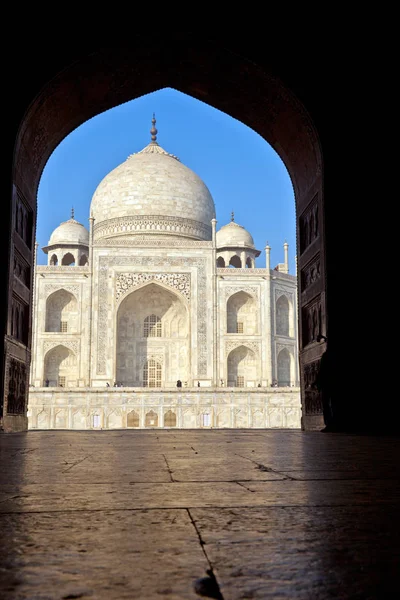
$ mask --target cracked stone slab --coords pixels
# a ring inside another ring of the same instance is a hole
[[[396,506],[392,505],[366,506],[362,511],[357,507],[275,507],[232,509],[217,508],[212,512],[202,509],[192,509],[192,515],[204,541],[206,550],[224,598],[231,600],[247,599],[274,600],[278,599],[299,600],[338,598],[342,600],[395,598],[398,585],[398,570],[400,562],[400,523]]]
[[[285,479],[286,475],[263,470],[257,465],[244,459],[238,459],[234,458],[224,459],[219,458],[211,461],[200,457],[189,461],[185,459],[178,459],[168,456],[168,462],[174,481],[226,481],[249,480],[270,480]]]
[[[0,597],[10,600],[36,599],[93,598],[93,600],[130,599],[134,598],[180,600],[199,599],[193,588],[194,580],[204,576],[209,566],[203,552],[195,529],[186,510],[156,510],[59,513],[42,513],[18,515],[0,515],[0,528],[2,532],[0,547],[2,562],[0,568]]]
[[[8,486],[3,486],[3,493],[9,493],[10,500],[4,500],[0,505],[0,512],[13,512],[83,510],[128,509],[149,508],[166,508],[200,506],[240,506],[245,505],[255,496],[236,483],[203,482],[187,483],[157,483],[149,484],[131,482],[133,483],[93,484],[75,484],[68,486],[61,484],[22,485],[18,487]]]

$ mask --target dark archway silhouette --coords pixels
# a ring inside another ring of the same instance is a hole
[[[16,231],[12,243],[33,261],[32,242],[36,211],[36,193],[42,171],[51,153],[64,137],[85,121],[101,112],[162,87],[172,87],[207,103],[241,121],[259,133],[278,153],[288,169],[295,193],[298,241],[297,260],[300,284],[299,295],[299,356],[303,366],[318,363],[325,348],[324,344],[317,350],[304,329],[309,309],[309,285],[313,286],[312,294],[322,308],[321,334],[327,335],[329,318],[329,343],[333,356],[339,357],[340,337],[346,334],[345,323],[341,321],[341,305],[334,287],[328,285],[330,273],[334,283],[339,262],[335,250],[338,229],[344,220],[335,203],[324,201],[322,146],[328,120],[318,100],[325,97],[302,50],[285,57],[271,56],[260,41],[244,46],[239,36],[222,35],[214,40],[187,32],[151,39],[145,36],[134,38],[129,48],[92,48],[85,51],[52,48],[52,62],[38,59],[35,64],[42,65],[32,86],[20,88],[23,95],[15,112],[15,126],[13,132],[13,184],[9,215],[4,220],[8,231]],[[14,299],[8,291],[13,285],[9,270],[5,274],[2,287],[6,310],[3,314],[3,333],[8,336],[4,349],[5,359],[2,373],[5,392],[2,399],[7,397],[6,371],[13,377],[22,372],[20,365],[27,364],[26,352],[13,341],[10,324]],[[334,390],[337,417],[349,426],[359,416],[355,400],[348,402],[343,396],[343,390]],[[320,428],[321,412],[309,411],[303,387],[303,428]],[[8,418],[5,406],[4,430],[27,428],[26,413]],[[8,233],[1,238],[3,256],[12,256]],[[311,282],[309,271],[314,263],[320,264],[320,278]],[[30,347],[30,323],[25,346]],[[182,64],[182,47],[186,48],[185,60]],[[331,239],[331,253],[326,249]]]

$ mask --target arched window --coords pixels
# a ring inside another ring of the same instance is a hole
[[[139,427],[139,415],[134,409],[127,414],[127,427]]]
[[[289,329],[289,302],[285,295],[279,297],[276,303],[276,331],[277,335],[290,336]]]
[[[61,345],[59,345],[47,352],[44,363],[44,385],[52,387],[57,386],[67,387],[67,385],[76,384],[78,372],[76,356],[71,350]]]
[[[251,257],[247,257],[246,262],[246,267],[249,268],[253,268],[252,260]]]
[[[218,256],[217,263],[217,267],[220,268],[224,268],[225,266],[225,261],[223,257],[221,255],[219,258]]]
[[[157,362],[153,359],[149,359],[145,364],[143,370],[143,387],[147,387],[152,388],[161,387],[162,368],[160,363]]]
[[[75,333],[77,332],[78,309],[77,301],[74,295],[64,289],[60,289],[49,296],[46,302],[46,316],[45,331],[50,332]]]
[[[158,415],[152,410],[150,410],[145,416],[145,427],[158,427]]]
[[[86,255],[84,254],[80,257],[79,264],[80,266],[84,266],[88,264],[88,259]]]
[[[231,351],[228,357],[228,387],[246,387],[248,381],[256,382],[259,378],[258,376],[259,372],[257,366],[258,362],[254,351],[243,345]]]
[[[50,265],[53,266],[57,266],[58,264],[58,259],[56,255],[54,253],[51,257],[50,261]]]
[[[250,335],[253,335],[257,333],[257,311],[255,301],[253,297],[245,292],[241,291],[229,297],[227,304],[227,333],[238,333]]]
[[[230,267],[237,268],[242,268],[241,260],[239,256],[235,255],[231,257],[229,264]]]
[[[167,427],[176,427],[176,422],[177,418],[175,413],[171,410],[169,410],[165,413],[164,418],[164,426]]]
[[[62,260],[62,265],[67,266],[74,266],[75,264],[75,260],[74,256],[70,253],[66,253]]]
[[[161,319],[153,314],[145,318],[144,323],[144,337],[162,337]]]

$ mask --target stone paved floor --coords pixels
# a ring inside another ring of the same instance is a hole
[[[400,438],[376,437],[283,430],[156,430],[146,431],[118,430],[97,432],[75,431],[32,431],[22,434],[0,434],[0,599],[9,600],[107,599],[186,600],[213,597],[225,600],[248,599],[397,599],[400,570]]]

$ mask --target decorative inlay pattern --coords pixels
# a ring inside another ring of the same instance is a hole
[[[140,358],[140,363],[143,367],[145,363],[149,360],[154,360],[159,363],[162,364],[164,363],[164,354],[156,354],[152,352],[151,353],[143,355]]]
[[[217,274],[220,275],[228,274],[231,275],[239,275],[237,274],[251,276],[262,274],[265,275],[270,273],[270,270],[265,268],[256,268],[252,269],[246,268],[217,268]],[[283,274],[287,277],[289,275]],[[283,275],[280,272],[279,275]],[[291,279],[294,276],[290,276]]]
[[[77,354],[78,348],[78,341],[76,340],[60,340],[58,341],[44,341],[43,346],[43,354],[44,356],[47,352],[55,347],[60,345],[65,347],[71,350],[76,354]]]
[[[316,194],[310,204],[305,211],[300,217],[299,221],[300,239],[300,253],[302,254],[319,236],[319,222],[318,199],[318,194]]]
[[[142,269],[173,267],[186,268],[197,267],[197,324],[198,376],[207,376],[207,331],[206,312],[207,308],[206,269],[207,258],[190,257],[186,258],[172,257],[168,260],[164,257],[150,256],[99,256],[99,276],[98,293],[99,297],[98,316],[97,339],[97,374],[105,374],[106,368],[106,352],[108,336],[108,315],[110,308],[107,301],[108,295],[108,269],[112,266],[120,267],[125,265],[129,267],[136,266]]]
[[[27,303],[16,295],[13,295],[11,303],[11,336],[16,339],[27,345],[28,341],[29,317],[29,307]]]
[[[225,294],[226,298],[229,296],[239,292],[243,292],[251,294],[256,297],[257,297],[258,293],[258,288],[256,287],[242,287],[244,286],[238,287],[239,286],[232,287],[230,286],[225,288]]]
[[[28,248],[32,249],[33,214],[32,209],[20,190],[14,186],[15,204],[15,230]]]
[[[28,263],[27,263],[16,249],[14,249],[14,275],[28,288],[30,288],[30,267]]]
[[[135,287],[142,284],[152,282],[159,282],[170,287],[174,288],[184,296],[190,302],[191,288],[191,279],[189,273],[171,273],[167,274],[163,273],[148,273],[121,273],[117,275],[115,283],[115,298],[117,301],[130,290]]]
[[[211,239],[212,231],[211,226],[191,219],[176,217],[172,217],[161,215],[139,215],[131,216],[117,217],[103,221],[94,226],[94,239],[97,240],[102,237],[113,236],[130,232],[135,233],[155,233],[163,235],[174,235],[178,234],[201,239]]]
[[[47,296],[56,291],[64,290],[76,296],[79,294],[79,286],[77,285],[50,284],[46,284],[45,287],[45,292],[46,296]]]
[[[35,270],[39,273],[44,272],[50,272],[59,274],[63,272],[80,272],[89,273],[89,266],[78,266],[46,265],[38,265]]]
[[[25,363],[9,355],[7,359],[6,377],[7,403],[6,410],[7,414],[13,414],[24,415],[25,413],[26,398],[27,394],[28,372]]]
[[[289,354],[293,355],[294,346],[293,345],[283,344],[276,344],[276,355],[277,355],[282,351],[280,350],[286,349],[289,353]]]
[[[259,352],[259,343],[255,342],[248,342],[244,340],[239,340],[233,341],[234,340],[226,342],[225,349],[226,356],[227,355],[233,350],[241,346],[252,349],[258,356]]]
[[[321,276],[320,263],[320,255],[318,254],[315,258],[302,269],[301,274],[301,286],[303,292],[310,287],[314,283],[319,280]]]
[[[322,307],[321,296],[319,295],[308,304],[302,307],[302,339],[303,347],[317,340],[317,336],[322,332]]]
[[[322,399],[320,394],[314,386],[320,367],[320,359],[311,363],[305,364],[303,368],[304,396],[305,410],[305,414],[310,415],[323,413]]]
[[[111,246],[156,247],[165,247],[169,248],[174,247],[183,247],[212,248],[212,241],[196,240],[178,238],[178,236],[174,237],[171,235],[166,239],[161,236],[153,236],[149,235],[145,236],[142,235],[118,236],[118,238],[102,239],[97,240],[94,244],[96,247]]]
[[[281,296],[285,296],[288,300],[292,301],[293,299],[293,294],[292,292],[280,287],[274,285],[275,303]]]

